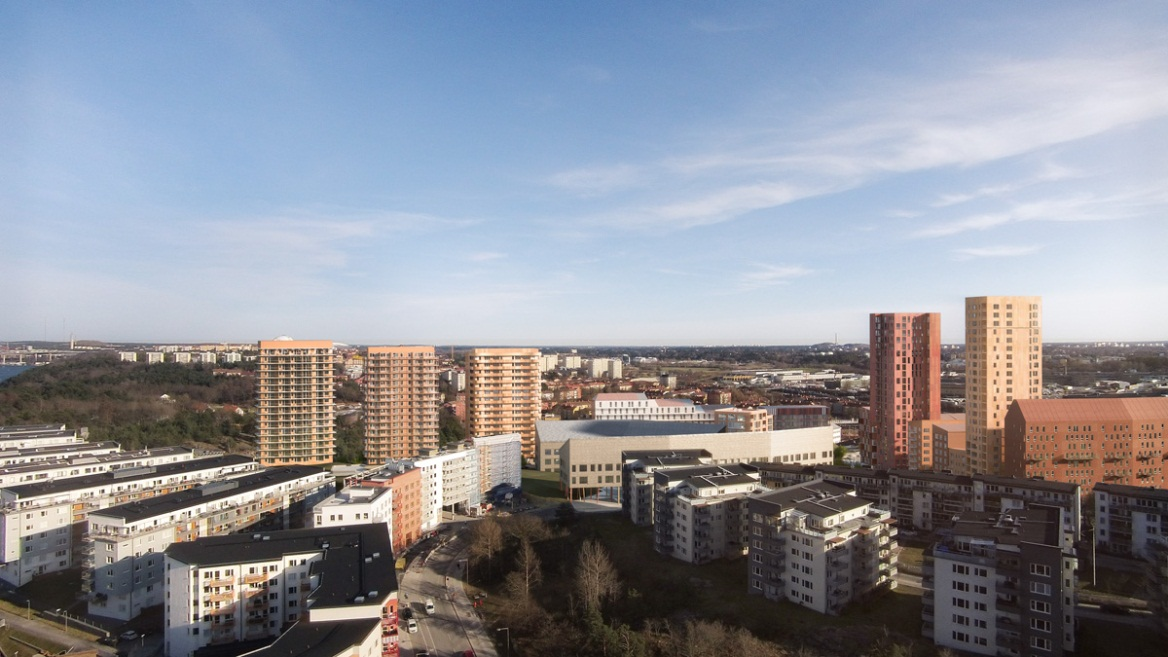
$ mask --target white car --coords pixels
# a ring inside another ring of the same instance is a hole
[[[416,619],[410,618],[407,622],[407,629],[409,633],[416,633],[418,630],[418,625]]]
[[[425,610],[428,615],[433,615],[435,612],[435,607],[433,599],[427,599],[425,602]]]

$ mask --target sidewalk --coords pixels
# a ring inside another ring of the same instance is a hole
[[[461,577],[460,560],[467,558],[467,549],[461,536],[456,535],[444,544],[436,548],[424,559],[415,559],[403,574],[399,589],[405,589],[407,581],[421,576],[431,559],[445,560],[446,564],[445,572],[438,573],[447,578],[445,591],[457,617],[460,626],[477,657],[498,657],[495,644],[465,591]],[[403,643],[412,643],[410,636],[403,631],[399,631],[399,635],[404,639]]]

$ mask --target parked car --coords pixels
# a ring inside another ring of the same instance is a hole
[[[417,633],[418,629],[417,621],[412,618],[407,621],[407,628],[409,633]]]
[[[132,641],[137,639],[140,637],[139,633],[134,630],[128,630],[121,633],[118,637],[123,641]]]
[[[435,606],[433,598],[426,600],[425,605],[425,609],[428,615],[433,615],[435,612]]]

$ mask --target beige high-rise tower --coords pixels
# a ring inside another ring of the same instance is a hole
[[[535,457],[535,423],[540,418],[541,404],[541,380],[539,370],[540,351],[533,348],[479,348],[471,351],[467,359],[467,418],[471,435],[482,437],[514,432],[521,434],[523,458],[531,462]]]
[[[966,402],[967,444],[969,467],[973,474],[1000,474],[1003,456],[1002,441],[1006,413],[1011,402],[1016,399],[1040,399],[1042,394],[1042,356],[1041,297],[971,297],[966,299]]]
[[[282,336],[274,340],[259,342],[257,397],[258,461],[265,466],[298,464],[319,465],[332,463],[334,456],[335,430],[334,393],[334,364],[333,345],[331,341],[298,341]]]
[[[437,388],[438,375],[435,351],[432,346],[383,346],[368,348],[365,373],[365,457],[370,464],[381,464],[388,460],[415,457],[424,449],[437,447],[439,430],[438,413],[439,400]]]

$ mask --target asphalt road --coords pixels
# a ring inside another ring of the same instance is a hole
[[[466,595],[461,581],[463,554],[465,543],[462,539],[455,537],[432,550],[428,556],[415,559],[403,576],[399,588],[401,594],[400,607],[409,608],[418,625],[417,633],[409,633],[403,620],[399,627],[401,657],[411,657],[424,650],[442,657],[461,655],[467,650],[474,650],[476,657],[496,657],[496,649]],[[426,600],[434,601],[434,614],[428,614],[425,609]]]

